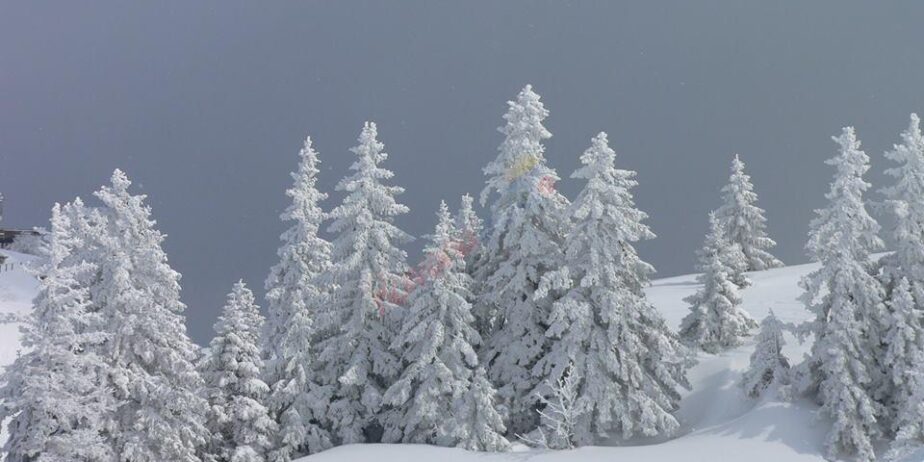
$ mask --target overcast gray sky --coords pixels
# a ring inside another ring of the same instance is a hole
[[[429,232],[440,198],[456,206],[460,193],[478,193],[483,185],[482,167],[495,156],[504,104],[526,83],[533,83],[551,113],[546,125],[555,136],[546,144],[548,161],[567,179],[595,132],[607,130],[621,166],[639,171],[638,204],[651,215],[650,224],[659,237],[639,250],[664,276],[690,272],[706,226],[706,212],[717,206],[732,154],[740,152],[756,185],[780,258],[790,264],[804,261],[802,248],[812,209],[821,206],[831,172],[822,162],[835,152],[830,137],[846,124],[855,124],[874,165],[873,181],[881,184],[882,152],[897,141],[911,111],[924,111],[924,2],[802,1],[551,2],[499,1],[331,1],[53,2],[0,0],[0,190],[6,197],[5,226],[45,225],[52,203],[90,195],[116,167],[124,169],[150,199],[173,265],[181,274],[191,334],[203,343],[231,284],[242,277],[260,293],[283,227],[278,218],[303,137],[310,133],[323,159],[321,187],[328,190],[345,174],[362,121],[376,120],[406,202],[412,212],[397,223],[415,236]],[[572,198],[578,186],[568,179],[559,186]],[[341,197],[335,193],[325,206],[331,208]],[[416,259],[419,244],[408,248]]]

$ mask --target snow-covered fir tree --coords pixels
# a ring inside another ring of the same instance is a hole
[[[385,418],[378,419],[384,392],[399,372],[399,360],[389,348],[393,335],[390,322],[403,301],[410,282],[407,277],[406,254],[396,245],[410,240],[410,236],[394,225],[394,218],[408,212],[408,207],[396,202],[395,197],[403,192],[403,188],[382,183],[394,177],[392,172],[379,165],[387,159],[383,144],[378,141],[376,125],[367,121],[359,137],[359,145],[351,150],[358,158],[350,167],[354,173],[340,181],[336,189],[346,193],[344,201],[329,214],[333,220],[328,230],[337,236],[333,241],[332,263],[324,274],[326,282],[338,285],[329,300],[324,319],[319,328],[323,336],[318,343],[318,381],[330,395],[330,402],[324,421],[337,442],[344,444],[362,442],[388,424]]]
[[[318,277],[330,266],[331,245],[319,236],[319,229],[326,216],[318,204],[328,196],[317,189],[318,155],[312,146],[311,138],[307,138],[300,152],[298,169],[292,173],[293,185],[285,192],[292,202],[281,215],[281,219],[292,224],[280,237],[282,243],[277,252],[279,261],[271,270],[265,284],[268,315],[263,347],[266,360],[265,380],[272,389],[267,404],[279,425],[278,441],[270,459],[276,461],[286,461],[298,454],[318,452],[331,446],[330,437],[320,424],[330,395],[314,381],[316,324],[315,320],[321,316],[328,290]]]
[[[425,258],[419,269],[419,284],[410,295],[406,314],[392,349],[401,352],[402,371],[398,379],[385,393],[384,400],[397,415],[393,427],[387,429],[385,440],[394,442],[425,443],[453,446],[461,442],[456,428],[489,423],[467,421],[471,416],[464,413],[454,418],[455,401],[468,394],[472,383],[473,369],[479,366],[475,346],[482,342],[474,327],[474,318],[471,312],[469,288],[470,283],[461,249],[462,243],[454,237],[458,235],[446,203],[442,202],[437,214],[438,222],[429,244],[424,251]],[[480,442],[474,440],[477,432],[464,438],[465,444],[485,447],[496,446],[492,435],[500,428],[486,428],[488,440]],[[463,399],[486,402],[495,394],[494,389],[478,389],[487,395],[483,397],[471,396]]]
[[[896,434],[895,449],[924,445],[924,428],[922,428],[922,419],[924,408],[924,372],[920,369],[924,361],[924,339],[921,335],[922,312],[916,308],[910,282],[902,276],[892,288],[888,302],[889,315],[883,341],[886,346],[883,362],[887,367],[891,393],[884,404],[888,407],[891,425],[890,431]]]
[[[884,310],[882,288],[873,274],[870,252],[883,247],[877,235],[880,227],[866,211],[863,195],[870,185],[862,177],[868,169],[869,158],[861,149],[853,128],[847,126],[839,137],[831,137],[839,146],[839,154],[826,162],[837,169],[827,197],[829,205],[816,211],[817,215],[811,223],[807,251],[814,261],[820,262],[822,267],[805,277],[801,283],[805,291],[802,299],[816,318],[804,327],[815,336],[811,352],[801,367],[802,389],[814,395],[822,406],[821,411],[835,421],[826,441],[828,456],[833,459],[843,454],[855,454],[857,459],[867,461],[876,459],[871,440],[880,434],[878,405],[871,394],[877,387],[881,341],[875,325]]]
[[[446,420],[440,432],[457,447],[472,451],[500,452],[510,449],[510,442],[503,436],[506,430],[503,420],[502,410],[498,409],[498,401],[495,388],[488,379],[485,369],[479,366],[474,372],[468,388],[460,398],[455,400],[450,419]]]
[[[728,253],[735,245],[726,240],[723,226],[715,213],[710,213],[709,220],[710,230],[705,239],[704,245],[699,254],[700,261],[697,269],[702,272],[696,280],[703,285],[696,293],[683,300],[691,305],[691,312],[681,321],[680,336],[691,345],[710,353],[714,353],[740,345],[743,338],[749,335],[751,330],[757,327],[756,321],[740,307],[741,301],[737,286],[730,277],[735,271],[728,262],[734,259]]]
[[[756,271],[772,268],[780,267],[784,265],[768,251],[777,244],[766,233],[766,219],[764,215],[765,211],[756,205],[758,198],[748,175],[744,172],[745,165],[736,154],[732,164],[731,173],[728,184],[722,189],[723,197],[723,204],[717,211],[717,216],[723,226],[727,240],[732,243],[739,245],[746,259],[745,271]]]
[[[755,350],[751,355],[748,369],[742,375],[742,386],[746,394],[753,398],[759,397],[770,387],[788,382],[790,366],[789,362],[783,354],[782,349],[785,344],[783,335],[784,325],[771,310],[768,316],[761,321],[759,333],[756,340]]]
[[[640,435],[652,436],[672,433],[680,426],[671,413],[678,408],[680,387],[689,387],[685,374],[688,366],[685,349],[642,291],[655,269],[638,257],[633,243],[655,237],[644,221],[648,215],[636,208],[631,191],[637,184],[635,172],[618,169],[614,166],[616,154],[608,145],[607,135],[600,132],[580,158],[583,165],[572,174],[573,178],[586,180],[586,185],[569,209],[573,227],[566,245],[565,266],[559,271],[547,274],[539,291],[540,296],[551,286],[559,286],[567,292],[552,305],[546,337],[553,339],[546,354],[539,361],[537,367],[546,376],[555,378],[545,383],[557,384],[565,374],[574,382],[576,405],[585,410],[574,422],[569,444],[586,445],[594,443],[594,437],[616,432],[624,438]]]
[[[459,249],[462,253],[468,268],[472,267],[475,259],[479,254],[481,244],[483,228],[483,222],[478,216],[474,210],[473,205],[473,197],[465,193],[461,199],[460,206],[455,218],[455,226],[456,234],[455,239],[459,244]]]
[[[107,438],[108,416],[115,404],[111,391],[105,385],[106,364],[97,352],[99,347],[108,338],[100,329],[99,313],[90,309],[89,293],[86,284],[88,276],[97,269],[90,263],[72,258],[72,249],[80,244],[81,236],[75,232],[72,220],[74,213],[82,213],[82,204],[53,207],[46,255],[49,259],[33,309],[21,329],[21,341],[26,350],[4,371],[0,393],[0,423],[7,421],[8,438],[3,450],[7,462],[54,461],[108,461],[114,459],[113,449]]]
[[[240,281],[234,285],[220,316],[214,326],[215,334],[209,345],[209,352],[203,372],[210,406],[210,424],[212,435],[212,452],[220,461],[243,462],[264,462],[273,446],[277,427],[264,402],[270,389],[261,378],[263,363],[260,353],[260,333],[264,320],[255,302],[253,293]]]
[[[902,142],[884,155],[899,165],[886,170],[887,175],[895,178],[894,184],[882,190],[892,214],[894,225],[891,232],[894,252],[882,258],[881,278],[886,289],[888,316],[880,323],[886,332],[886,375],[882,389],[879,394],[886,402],[886,416],[892,423],[890,430],[897,430],[901,414],[914,390],[913,375],[920,366],[917,349],[924,340],[924,328],[921,323],[922,309],[924,305],[924,202],[924,139],[917,114],[911,114],[909,127],[901,134]],[[898,288],[899,283],[907,286]]]
[[[518,95],[515,101],[508,102],[509,109],[503,117],[507,124],[499,129],[505,136],[497,157],[483,169],[488,182],[481,195],[482,205],[496,192],[491,208],[490,229],[475,272],[477,290],[475,312],[480,326],[486,326],[483,335],[487,343],[480,354],[488,366],[489,376],[510,411],[508,430],[514,433],[525,433],[535,428],[537,421],[535,409],[539,405],[535,390],[548,378],[534,369],[537,362],[547,351],[551,339],[545,336],[553,295],[535,299],[535,292],[544,274],[560,267],[563,258],[562,245],[567,228],[564,211],[569,202],[553,187],[559,176],[545,164],[543,140],[552,136],[542,123],[549,113],[528,84]]]
[[[94,194],[102,201],[103,232],[96,236],[94,257],[98,265],[98,275],[91,288],[92,310],[101,314],[106,332],[111,335],[100,351],[105,356],[110,387],[114,390],[118,405],[111,422],[115,449],[120,459],[127,462],[200,461],[199,452],[210,437],[206,426],[207,402],[200,394],[204,382],[194,364],[199,352],[187,335],[182,313],[186,307],[180,302],[180,275],[170,267],[161,245],[164,237],[156,228],[144,195],[132,195],[128,190],[131,183],[123,172],[116,169],[109,184]]]

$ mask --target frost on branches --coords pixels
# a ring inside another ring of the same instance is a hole
[[[358,157],[350,168],[354,173],[340,181],[336,189],[347,193],[343,202],[330,213],[333,222],[328,229],[337,236],[333,242],[332,263],[324,275],[325,282],[338,285],[337,290],[331,293],[319,331],[324,336],[318,340],[317,380],[331,398],[324,422],[339,443],[347,444],[366,441],[366,431],[372,436],[388,423],[377,420],[382,403],[382,395],[399,371],[399,359],[388,349],[393,337],[391,330],[398,307],[396,302],[404,299],[404,292],[410,283],[406,276],[406,253],[396,245],[411,240],[409,236],[393,224],[394,217],[407,213],[409,208],[396,202],[395,197],[403,192],[403,188],[383,184],[394,174],[379,165],[388,158],[377,138],[376,124],[367,122],[359,137],[359,145],[351,150]]]
[[[691,304],[691,313],[684,318],[681,324],[680,335],[688,343],[710,353],[714,353],[740,345],[743,338],[748,336],[750,331],[758,325],[749,314],[740,307],[741,299],[738,291],[738,287],[730,277],[735,271],[729,263],[734,257],[728,253],[734,251],[734,245],[726,241],[723,226],[714,212],[709,214],[710,231],[707,235],[702,249],[699,253],[700,260],[698,268],[702,273],[696,279],[704,286],[695,293],[683,300]]]
[[[817,217],[811,222],[807,251],[814,261],[820,262],[821,268],[805,277],[802,282],[804,290],[803,300],[816,318],[805,327],[815,338],[810,355],[802,366],[802,389],[815,395],[822,406],[822,412],[835,421],[826,441],[828,456],[833,459],[842,454],[855,454],[858,460],[870,461],[875,459],[871,440],[881,434],[877,416],[881,412],[871,393],[878,385],[880,367],[877,363],[880,341],[875,322],[883,316],[882,288],[872,273],[873,267],[869,257],[870,252],[883,247],[877,235],[880,227],[866,211],[862,194],[870,187],[862,177],[868,169],[869,158],[861,149],[852,127],[846,127],[840,136],[831,138],[840,146],[839,155],[825,162],[836,169],[830,190],[826,195],[830,205],[817,211]]]
[[[654,268],[639,258],[633,243],[655,236],[643,222],[647,215],[635,207],[631,189],[636,186],[635,172],[617,169],[614,165],[616,154],[608,145],[606,133],[599,133],[581,157],[582,166],[571,177],[586,180],[586,185],[569,209],[573,227],[566,245],[565,265],[561,270],[546,275],[537,296],[543,296],[552,287],[566,291],[552,306],[546,336],[552,339],[549,350],[537,364],[541,376],[550,377],[538,396],[554,394],[550,386],[564,380],[573,392],[574,406],[583,410],[570,418],[567,445],[592,445],[595,437],[617,432],[624,438],[640,435],[650,436],[673,433],[680,425],[671,413],[678,408],[680,387],[689,388],[685,373],[688,364],[683,347],[642,292]]]
[[[199,352],[187,335],[183,313],[185,307],[180,301],[180,275],[169,266],[166,255],[161,246],[164,236],[155,229],[144,195],[131,195],[128,190],[131,183],[122,171],[115,170],[110,184],[94,194],[103,204],[104,231],[97,236],[95,259],[99,260],[98,279],[91,288],[93,309],[101,314],[106,330],[112,336],[101,348],[108,363],[110,384],[119,402],[112,424],[116,450],[124,461],[141,462],[171,460],[198,461],[197,451],[207,442],[208,433],[205,423],[207,403],[199,394],[203,382],[194,364]]]
[[[783,336],[784,326],[771,310],[769,314],[760,324],[760,331],[756,339],[755,349],[750,358],[749,368],[742,374],[742,386],[746,394],[753,398],[758,398],[768,389],[788,382],[790,364],[782,352],[782,348],[785,344]]]
[[[81,245],[82,236],[77,232],[72,220],[83,211],[82,203],[61,207],[56,204],[52,210],[51,231],[48,236],[46,254],[50,260],[32,311],[21,329],[22,345],[29,350],[20,356],[4,372],[0,394],[0,423],[10,419],[6,427],[9,437],[3,449],[7,461],[20,462],[37,460],[60,461],[110,461],[114,455],[106,433],[109,417],[114,408],[113,396],[103,385],[106,379],[107,364],[98,353],[99,346],[108,339],[100,330],[100,316],[90,308],[89,293],[85,285],[89,276],[97,269],[93,264],[74,258],[73,249]]]
[[[894,218],[894,226],[891,233],[895,252],[881,258],[882,276],[887,298],[887,315],[882,323],[884,331],[886,376],[883,395],[889,396],[885,411],[891,424],[890,431],[901,433],[902,444],[907,446],[913,438],[924,444],[921,430],[907,430],[920,427],[917,422],[923,414],[909,415],[909,410],[920,404],[912,397],[923,394],[920,373],[924,335],[921,316],[924,305],[924,206],[921,199],[924,195],[924,139],[917,114],[911,114],[909,127],[901,134],[902,142],[884,155],[899,165],[886,170],[886,174],[895,178],[895,184],[882,190]]]
[[[269,388],[261,378],[263,363],[260,355],[259,338],[263,320],[255,303],[253,293],[239,280],[228,295],[227,302],[214,328],[215,336],[209,344],[209,354],[204,367],[204,376],[210,407],[210,425],[212,433],[212,452],[219,460],[237,462],[264,462],[273,445],[277,427],[264,404]]]
[[[385,434],[385,441],[460,446],[476,449],[496,449],[504,447],[503,428],[500,415],[494,410],[494,390],[483,377],[475,378],[472,371],[479,365],[474,347],[482,341],[474,327],[474,318],[471,312],[469,282],[461,247],[465,244],[454,237],[460,235],[455,228],[447,206],[443,201],[437,214],[438,223],[425,252],[425,259],[420,269],[421,282],[410,295],[407,311],[392,350],[401,351],[402,373],[385,393],[384,401],[395,415]],[[474,407],[488,405],[481,410]]]
[[[498,128],[505,136],[497,157],[484,168],[487,184],[481,195],[482,205],[496,192],[491,208],[491,230],[484,245],[476,273],[478,291],[475,310],[481,326],[488,326],[483,334],[486,340],[482,355],[489,367],[489,377],[499,388],[499,394],[510,410],[510,431],[522,434],[536,427],[537,422],[535,409],[538,404],[535,391],[546,379],[533,368],[547,351],[550,340],[545,335],[553,297],[533,297],[543,275],[560,267],[563,257],[561,248],[566,230],[566,223],[563,212],[569,201],[548,185],[558,179],[556,173],[545,165],[543,140],[552,136],[541,123],[548,113],[530,86],[526,86],[513,101],[508,102],[509,110],[504,116],[505,126]]]
[[[279,217],[292,225],[280,237],[282,243],[277,252],[279,261],[272,269],[266,281],[268,312],[268,322],[263,345],[266,362],[265,380],[271,389],[267,404],[279,425],[278,443],[270,459],[285,461],[297,454],[318,452],[331,446],[329,434],[320,426],[320,421],[327,411],[328,393],[314,383],[315,349],[315,320],[321,317],[328,293],[327,288],[318,277],[329,268],[331,245],[319,236],[319,230],[325,216],[318,203],[328,197],[316,187],[319,159],[308,137],[299,153],[299,169],[292,173],[293,185],[285,192],[292,202]]]
[[[716,211],[717,217],[723,226],[727,240],[740,246],[746,260],[745,271],[756,271],[779,267],[784,265],[768,251],[777,244],[768,237],[765,229],[766,225],[766,220],[763,209],[759,208],[756,204],[758,198],[749,177],[744,171],[744,164],[737,155],[732,163],[731,174],[728,184],[722,189],[723,195],[723,205]]]

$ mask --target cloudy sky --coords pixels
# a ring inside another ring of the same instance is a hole
[[[853,123],[873,160],[872,182],[882,185],[883,151],[897,141],[911,111],[924,111],[923,3],[842,1],[782,2],[729,0],[688,2],[360,1],[263,2],[218,0],[189,2],[61,1],[0,2],[0,190],[6,197],[4,225],[22,227],[46,224],[52,203],[90,195],[117,167],[125,170],[150,200],[173,265],[182,273],[191,333],[203,343],[231,284],[241,277],[260,293],[283,227],[278,218],[303,137],[311,134],[324,162],[320,185],[328,191],[346,172],[362,121],[375,120],[410,212],[397,223],[415,236],[428,233],[441,198],[455,205],[463,192],[478,193],[483,185],[482,167],[495,156],[504,104],[526,83],[532,83],[551,112],[546,125],[555,136],[547,143],[547,160],[567,179],[593,134],[607,130],[621,166],[639,171],[638,204],[651,215],[650,224],[659,237],[639,250],[664,276],[690,272],[706,226],[706,213],[716,206],[732,155],[739,152],[753,176],[780,258],[789,263],[804,262],[802,247],[812,210],[822,205],[830,171],[822,162],[835,152],[830,136]],[[558,186],[572,198],[578,185],[568,179]],[[420,254],[417,243],[407,248],[414,259]],[[341,197],[334,193],[325,206],[331,208]]]

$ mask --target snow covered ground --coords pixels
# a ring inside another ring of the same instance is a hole
[[[32,300],[38,288],[38,280],[25,270],[25,266],[35,262],[35,257],[3,250],[0,253],[8,258],[0,267],[0,308],[0,317],[8,315],[20,315],[25,313],[32,307]],[[0,323],[0,366],[5,366],[11,363],[16,357],[19,346],[19,337],[18,324],[12,323]],[[0,442],[6,442],[6,434],[4,430],[0,435]]]
[[[749,342],[737,349],[718,355],[700,354],[699,363],[689,374],[694,389],[685,395],[679,414],[683,425],[681,433],[668,441],[637,441],[619,446],[615,443],[566,451],[536,451],[519,445],[514,452],[502,454],[473,453],[462,450],[415,445],[353,445],[340,447],[299,460],[301,462],[360,462],[364,461],[451,462],[569,462],[578,461],[677,462],[724,461],[773,462],[823,461],[823,439],[829,423],[815,418],[816,406],[803,400],[791,403],[769,401],[759,402],[746,398],[738,386],[738,381],[753,348],[753,343]],[[799,294],[797,283],[800,277],[810,271],[815,265],[799,265],[750,274],[754,284],[743,292],[743,307],[757,319],[761,319],[772,309],[783,322],[802,322],[810,315],[796,299]],[[21,313],[28,310],[37,287],[37,281],[22,268],[22,263],[32,261],[28,256],[2,251],[15,266],[13,270],[0,273],[0,313]],[[681,300],[697,289],[693,274],[654,281],[647,294],[675,329],[689,308]],[[0,364],[5,365],[14,360],[18,344],[18,332],[15,325],[0,325]],[[810,346],[800,344],[788,334],[785,352],[792,362],[798,362]],[[908,462],[924,460],[924,452],[909,457]]]

